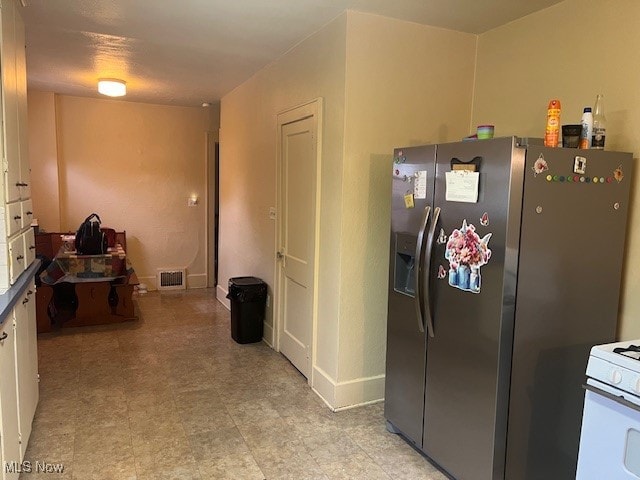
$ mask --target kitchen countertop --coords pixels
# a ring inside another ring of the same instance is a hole
[[[10,287],[4,294],[0,294],[0,325],[2,325],[9,314],[22,295],[24,291],[31,283],[41,263],[40,259],[36,259],[19,277],[15,284]]]

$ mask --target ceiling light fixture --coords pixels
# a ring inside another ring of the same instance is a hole
[[[98,92],[104,95],[114,97],[118,97],[126,95],[126,82],[116,79],[100,79],[98,82]]]

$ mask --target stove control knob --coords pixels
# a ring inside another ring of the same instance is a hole
[[[615,384],[619,384],[622,380],[622,373],[618,370],[612,370],[610,373],[610,379],[611,383]]]

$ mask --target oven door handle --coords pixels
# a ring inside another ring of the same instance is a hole
[[[617,403],[634,410],[640,413],[640,406],[637,405],[629,401],[622,397],[617,396],[608,392],[598,388],[591,385],[586,384],[582,386],[585,390],[593,392]]]

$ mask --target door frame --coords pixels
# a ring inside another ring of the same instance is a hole
[[[206,267],[206,280],[208,288],[216,288],[218,283],[218,263],[219,217],[219,143],[218,136],[215,132],[206,131],[206,196],[205,215],[206,226],[205,245]]]
[[[283,173],[282,148],[282,126],[311,117],[314,119],[313,126],[315,133],[316,146],[314,194],[314,233],[313,270],[311,290],[312,314],[312,324],[310,344],[311,351],[310,355],[311,363],[309,373],[308,383],[313,386],[314,367],[316,360],[318,294],[317,290],[318,282],[319,244],[320,221],[322,138],[323,112],[323,101],[322,96],[305,103],[282,111],[277,114],[276,159],[276,219],[274,261],[275,276],[274,295],[274,342],[275,350],[280,352],[280,343],[282,326],[282,287],[283,277],[278,254],[281,249],[283,234],[283,224],[281,212],[284,206],[282,177]]]

